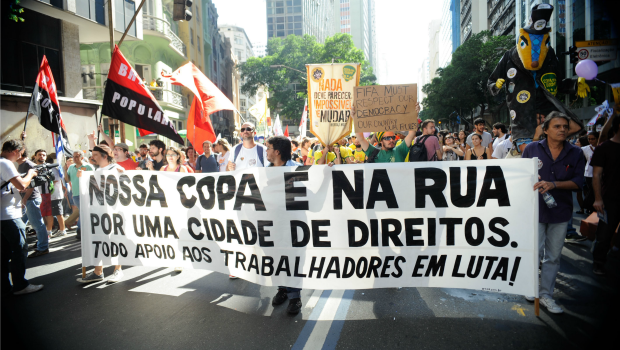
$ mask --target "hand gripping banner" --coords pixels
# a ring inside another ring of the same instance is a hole
[[[141,79],[122,54],[119,48],[115,46],[104,95],[102,113],[110,117],[139,128],[141,136],[148,134],[144,130],[161,135],[181,144],[185,143],[176,130],[172,122],[168,119],[152,94],[145,86]]]
[[[161,172],[85,172],[80,181],[83,265],[134,265],[204,269],[230,274],[261,285],[322,289],[359,289],[401,287],[436,287],[463,288],[537,296],[538,253],[537,248],[538,194],[532,189],[537,177],[537,159],[516,159],[461,162],[405,163],[296,167],[253,168],[227,173],[190,174]]]

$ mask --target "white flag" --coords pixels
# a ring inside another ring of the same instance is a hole
[[[305,136],[306,138],[307,124],[307,113],[308,109],[307,102],[307,98],[305,101],[304,109],[302,115],[300,126],[300,142]]]
[[[273,128],[273,132],[275,136],[283,136],[283,132],[281,123],[279,117],[279,115],[277,115]]]
[[[250,114],[256,118],[259,124],[263,122],[267,115],[267,101],[266,97],[263,97],[260,101],[253,106],[249,108],[249,110]]]

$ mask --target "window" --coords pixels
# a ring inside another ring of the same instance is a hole
[[[114,0],[115,19],[114,28],[120,32],[124,32],[134,15],[136,6],[134,2],[130,0]],[[136,23],[134,22],[131,27],[127,33],[135,37],[136,35]]]
[[[76,14],[83,17],[96,21],[98,23],[105,25],[105,13],[106,9],[104,5],[104,0],[76,0]]]
[[[194,44],[194,37],[193,30],[194,29],[190,28],[190,42],[193,46]]]
[[[200,22],[200,11],[198,5],[196,5],[196,12],[195,10],[196,15],[196,19],[199,24]]]
[[[29,24],[25,27],[22,22],[17,23],[13,21],[1,20],[1,32],[6,33],[13,33],[2,37],[0,53],[2,61],[0,79],[1,89],[24,92],[32,92],[43,56],[47,57],[56,84],[58,96],[63,96],[64,86],[64,80],[61,50],[61,21],[38,12],[25,10],[20,16]]]
[[[196,44],[198,52],[201,52],[200,38],[201,37],[197,36],[197,44],[198,42],[197,46]]]
[[[277,17],[276,19],[276,23],[284,23],[285,21],[284,19],[286,18],[282,17]]]

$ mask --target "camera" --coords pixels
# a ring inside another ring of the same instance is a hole
[[[30,186],[33,187],[45,185],[47,183],[49,183],[50,191],[53,189],[53,185],[54,175],[51,169],[60,166],[56,163],[54,164],[44,164],[38,165],[33,168],[37,172],[37,176],[32,178]]]

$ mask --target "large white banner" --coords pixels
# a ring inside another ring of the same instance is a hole
[[[143,171],[115,172],[85,172],[80,181],[83,265],[135,265],[207,269],[236,276],[266,286],[283,286],[318,289],[357,289],[399,287],[442,287],[463,288],[537,296],[537,247],[538,195],[532,189],[537,177],[537,159],[515,159],[456,162],[432,162],[295,167],[257,168],[226,173],[189,174]]]

